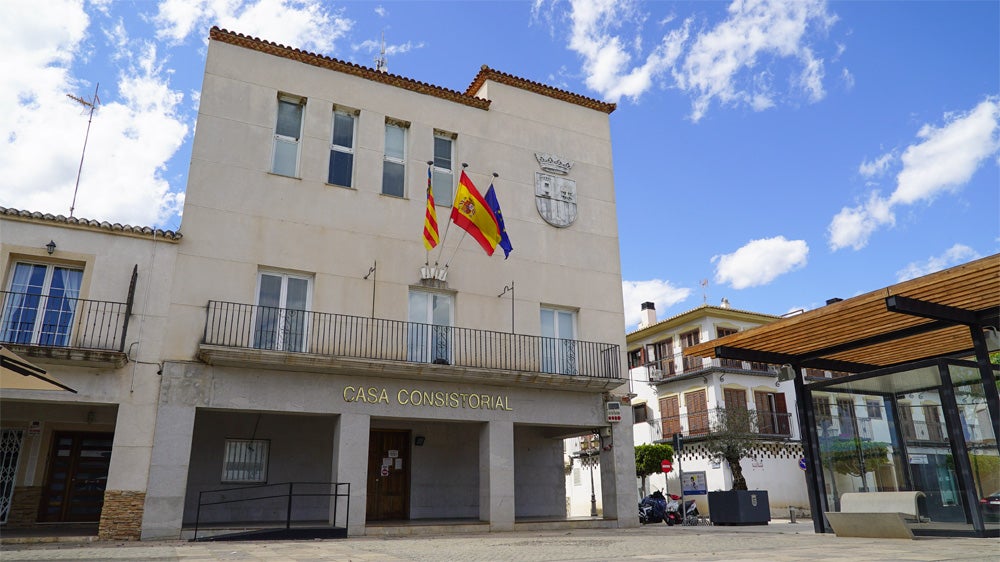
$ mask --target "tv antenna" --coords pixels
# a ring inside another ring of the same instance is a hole
[[[384,30],[381,34],[381,41],[380,52],[379,56],[375,60],[375,71],[386,73],[387,71],[386,51],[385,49]]]
[[[76,199],[79,186],[87,143],[89,136],[89,132],[94,112],[97,106],[100,102],[98,95],[99,83],[95,86],[95,91],[92,99],[88,100],[84,98],[68,94],[66,96],[89,109],[89,116],[82,153],[75,185],[74,192],[69,215],[72,219],[74,211]]]

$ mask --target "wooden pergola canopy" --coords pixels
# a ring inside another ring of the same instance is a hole
[[[802,367],[857,373],[938,357],[973,354],[972,329],[980,330],[987,326],[997,327],[1000,316],[1000,253],[991,256],[834,303],[749,330],[686,348],[684,356],[718,357],[778,364],[788,363]]]

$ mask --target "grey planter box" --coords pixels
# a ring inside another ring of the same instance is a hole
[[[767,490],[732,490],[730,491],[708,492],[708,499],[711,522],[715,525],[767,525],[771,518]]]

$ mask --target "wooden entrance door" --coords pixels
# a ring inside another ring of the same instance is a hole
[[[112,449],[113,433],[69,432],[56,432],[53,437],[53,443],[48,465],[48,472],[39,514],[39,522],[96,522],[100,519]]]
[[[371,430],[368,463],[367,512],[367,520],[372,521],[408,519],[409,508],[410,464],[410,432],[403,430]]]

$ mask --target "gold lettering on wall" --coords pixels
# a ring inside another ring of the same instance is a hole
[[[510,406],[509,396],[502,394],[474,394],[454,392],[418,390],[402,388],[394,395],[395,404],[403,406],[442,408],[452,408],[514,411]],[[353,402],[369,404],[392,404],[389,393],[386,388],[355,386],[344,386],[343,397],[345,402]]]

